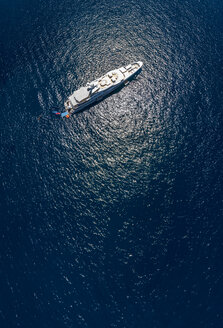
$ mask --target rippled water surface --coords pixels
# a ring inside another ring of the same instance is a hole
[[[0,101],[1,181],[0,260],[1,266],[0,327],[47,328],[77,327],[98,328],[184,328],[188,327],[219,328],[223,326],[223,263],[222,205],[223,115],[222,97],[223,83],[223,26],[222,22],[223,6],[220,0],[157,1],[151,0],[98,1],[54,0],[44,1],[2,0],[0,4]],[[62,106],[65,100],[75,89],[113,69],[137,60],[144,61],[143,70],[130,84],[85,111],[64,120],[52,117],[49,109],[53,106]]]

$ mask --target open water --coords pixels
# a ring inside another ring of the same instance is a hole
[[[75,0],[13,0],[1,0],[0,5],[0,105],[1,109],[0,130],[1,151],[0,192],[1,211],[0,228],[0,328],[85,328],[223,328],[223,322],[223,129],[223,2],[219,0],[166,0],[81,1]],[[83,112],[62,121],[51,116],[49,109],[54,105],[62,106],[65,99],[77,88],[113,69],[137,60],[144,61],[143,71],[129,85]]]

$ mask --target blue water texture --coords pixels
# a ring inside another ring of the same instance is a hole
[[[120,0],[47,0],[0,0],[0,127],[1,157],[0,178],[0,328],[7,328],[202,328],[223,328],[223,93],[223,2],[219,0]],[[73,91],[109,71],[140,59],[144,64],[142,72],[125,87],[98,103],[68,119],[53,117],[50,111],[53,105],[63,109],[63,102]]]

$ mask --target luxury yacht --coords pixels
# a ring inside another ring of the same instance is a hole
[[[71,114],[76,113],[95,102],[100,100],[124,84],[127,84],[131,78],[135,75],[140,72],[143,64],[141,61],[138,61],[123,67],[110,71],[101,77],[89,83],[84,87],[82,87],[75,91],[73,93],[64,103],[65,108],[65,112],[61,113],[53,110],[53,113],[62,117],[69,117]]]

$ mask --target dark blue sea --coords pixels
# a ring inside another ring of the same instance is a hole
[[[1,0],[0,7],[0,194],[0,328],[223,328],[223,323],[223,0],[121,0],[87,0]],[[63,102],[73,91],[113,69],[139,60],[144,63],[142,71],[130,84],[93,106],[67,119],[53,117],[50,110],[54,105],[63,108]]]

